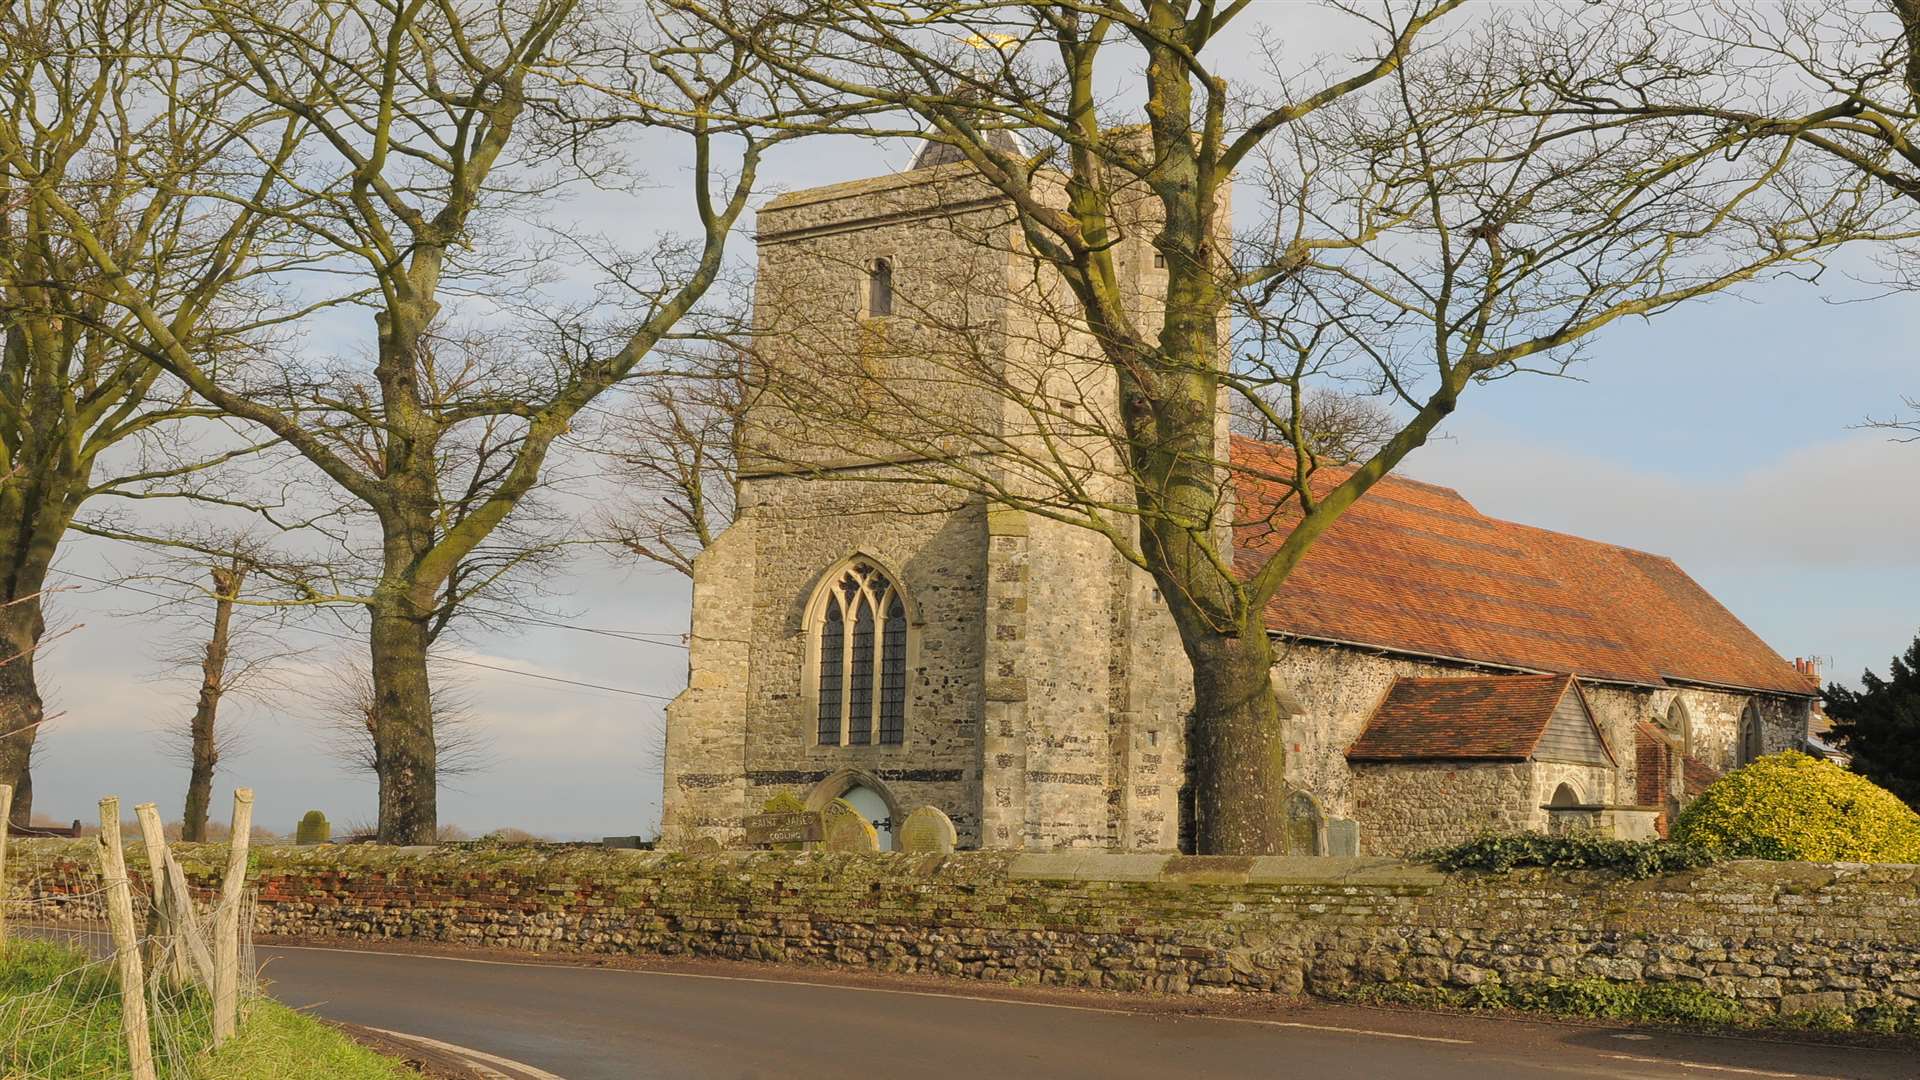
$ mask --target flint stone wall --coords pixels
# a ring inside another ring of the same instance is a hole
[[[1454,986],[1559,976],[1703,985],[1733,996],[1760,1012],[1920,1003],[1920,867],[1738,862],[1638,883],[1595,874],[1446,875],[1414,864],[1374,858],[1240,858],[1155,855],[979,852],[925,856],[759,852],[697,856],[634,852],[543,853],[358,848],[261,850],[256,854],[258,932],[316,938],[411,941],[562,952],[709,956],[953,975],[1009,982],[1179,993],[1212,991],[1329,992],[1376,980]],[[84,842],[18,841],[9,876],[44,901],[30,906],[49,918],[62,891],[90,888],[96,870]],[[218,873],[221,849],[181,847],[191,878],[210,883]]]
[[[1550,831],[1547,804],[1560,783],[1571,783],[1586,801],[1612,802],[1615,769],[1556,762],[1463,762],[1356,763],[1352,768],[1353,813],[1364,823],[1361,840],[1365,852],[1377,855],[1407,855],[1468,840],[1480,835]]]

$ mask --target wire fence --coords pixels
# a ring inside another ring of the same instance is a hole
[[[239,866],[218,889],[190,886],[161,836],[151,807],[139,807],[149,856],[145,874],[126,871],[117,800],[103,800],[98,856],[90,865],[31,863],[5,872],[4,839],[0,839],[0,1018],[0,1077],[4,1080],[83,1080],[132,1077],[136,1080],[190,1080],[200,1061],[235,1031],[259,991],[252,942],[252,896],[245,888],[245,829],[228,868]]]

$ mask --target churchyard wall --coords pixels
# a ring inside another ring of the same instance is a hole
[[[561,952],[719,957],[950,975],[1005,982],[1175,993],[1230,991],[1335,994],[1372,981],[1457,988],[1497,979],[1513,984],[1554,977],[1699,986],[1730,995],[1758,1012],[1920,1005],[1920,867],[1737,862],[1652,880],[1531,871],[1502,876],[1447,875],[1416,864],[1379,859],[1186,857],[1161,855],[977,852],[925,857],[771,852],[710,854],[348,848],[258,850],[256,928],[261,933],[364,942],[394,941]],[[14,918],[60,918],[60,895],[89,885],[95,871],[87,842],[18,841],[9,876],[39,896]],[[191,877],[210,882],[224,857],[222,847],[181,847]]]

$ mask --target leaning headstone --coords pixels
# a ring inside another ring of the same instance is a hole
[[[945,854],[954,852],[957,841],[956,829],[947,814],[936,807],[927,804],[911,812],[896,831],[896,848],[906,854]]]
[[[822,849],[834,852],[877,852],[879,848],[878,834],[873,825],[850,803],[843,799],[834,799],[822,811]]]
[[[1288,855],[1319,855],[1327,854],[1325,830],[1326,819],[1317,801],[1308,792],[1296,791],[1287,796],[1285,803],[1285,831]]]
[[[1353,857],[1359,855],[1359,826],[1356,820],[1335,818],[1326,821],[1326,851],[1327,855]]]

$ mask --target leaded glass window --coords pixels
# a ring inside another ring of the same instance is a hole
[[[889,603],[883,634],[882,662],[880,671],[879,742],[883,744],[900,744],[903,736],[906,687],[906,653],[907,620],[903,604],[896,594]]]
[[[828,597],[820,641],[820,669],[818,723],[818,741],[825,746],[839,744],[842,724],[845,638],[841,603],[838,597]]]
[[[899,745],[904,739],[906,704],[906,675],[909,628],[904,600],[897,586],[869,562],[857,561],[830,580],[818,620],[817,742],[821,745]]]

